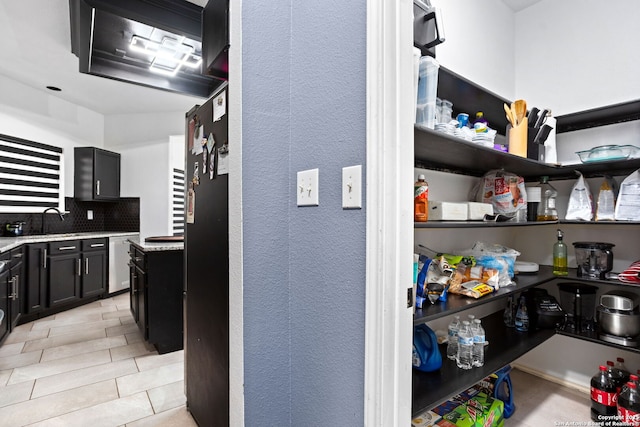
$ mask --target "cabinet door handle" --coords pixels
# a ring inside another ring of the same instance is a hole
[[[135,259],[134,257],[135,261],[140,262],[138,261],[142,261],[143,258],[141,257],[135,257]]]
[[[81,276],[82,269],[81,268],[81,260],[79,257],[77,260],[77,275],[80,276]]]
[[[76,246],[62,246],[64,247],[59,247],[58,250],[60,251],[75,250],[76,248]]]
[[[47,268],[47,249],[43,249],[43,260],[42,264],[44,270],[45,269]]]
[[[105,246],[104,243],[99,243],[101,244],[91,244],[90,247],[92,248],[103,247]]]
[[[19,299],[19,290],[20,276],[18,273],[15,277],[14,285],[15,289],[14,293],[15,297],[15,299]]]
[[[22,253],[18,253],[12,256],[15,258],[20,258],[24,255]]]
[[[97,180],[96,183],[96,193],[99,197],[100,193],[100,180]]]
[[[89,273],[89,258],[87,258],[89,257],[85,258],[85,275],[88,275]]]

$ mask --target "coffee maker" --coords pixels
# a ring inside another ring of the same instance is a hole
[[[574,242],[575,253],[577,265],[577,276],[592,279],[606,279],[606,273],[611,271],[613,267],[613,254],[611,250],[615,245],[610,243],[600,242]]]

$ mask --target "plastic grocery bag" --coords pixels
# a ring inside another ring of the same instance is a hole
[[[470,198],[475,201],[492,204],[494,209],[494,214],[514,214],[519,210],[524,210],[527,206],[527,199],[524,179],[518,175],[502,170],[492,170],[484,175],[484,176],[473,189]]]
[[[615,209],[615,220],[630,221],[640,221],[640,169],[639,169],[629,175],[621,184]]]
[[[574,185],[571,192],[565,219],[570,220],[576,220],[591,221],[593,218],[593,201],[590,189],[582,174],[576,171],[580,175],[577,181]]]
[[[595,221],[611,220],[615,220],[615,206],[617,190],[617,184],[615,180],[609,176],[605,176],[600,188],[598,195],[596,209]]]

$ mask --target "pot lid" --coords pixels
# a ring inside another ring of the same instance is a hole
[[[615,246],[615,244],[603,242],[574,242],[573,245],[575,248],[596,249],[610,249]]]

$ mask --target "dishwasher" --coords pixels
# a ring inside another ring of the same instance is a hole
[[[128,265],[129,261],[129,256],[128,252],[129,248],[129,244],[128,239],[135,236],[128,235],[130,236],[123,236],[109,237],[109,277],[108,294],[112,294],[130,288],[129,273],[129,269]]]

